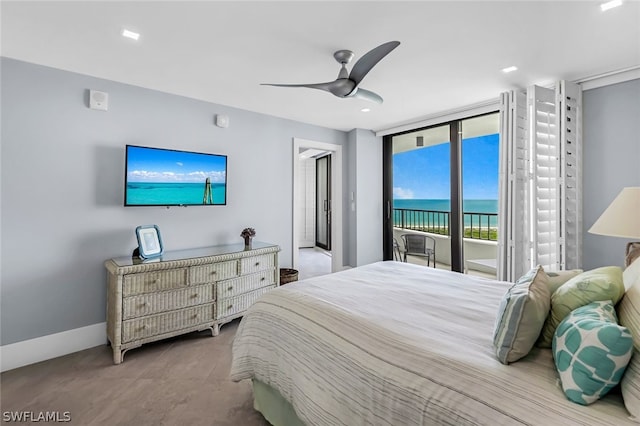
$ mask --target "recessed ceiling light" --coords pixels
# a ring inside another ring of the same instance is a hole
[[[502,69],[502,72],[507,73],[509,73],[517,70],[518,68],[515,66],[511,66]]]
[[[608,10],[622,5],[622,0],[614,0],[607,2],[600,5],[602,11],[606,11]]]
[[[362,107],[361,112],[369,112],[372,110],[369,108],[363,108]]]
[[[140,36],[140,34],[126,29],[123,29],[122,34],[122,36],[135,40],[138,40]]]

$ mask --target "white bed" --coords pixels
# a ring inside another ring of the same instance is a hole
[[[511,284],[399,262],[380,262],[365,266],[284,286],[267,294],[251,307],[241,322],[233,344],[232,380],[250,379],[266,385],[284,398],[302,422],[308,425],[481,425],[539,424],[587,425],[632,424],[619,394],[613,393],[587,407],[567,401],[558,383],[550,349],[535,349],[524,359],[507,366],[496,360],[492,342],[494,324],[500,300]]]

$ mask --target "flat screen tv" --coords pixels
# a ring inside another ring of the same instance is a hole
[[[125,189],[124,206],[182,206],[205,205],[226,205],[227,191],[226,179],[227,171],[227,156],[223,155],[128,145],[126,149],[125,174]]]

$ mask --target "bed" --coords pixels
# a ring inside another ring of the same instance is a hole
[[[265,295],[248,310],[239,327],[233,343],[231,378],[235,381],[251,379],[254,387],[254,405],[273,425],[509,425],[513,424],[616,425],[632,424],[619,393],[612,392],[594,404],[585,407],[567,400],[559,386],[551,350],[535,348],[524,358],[510,365],[503,365],[496,358],[492,340],[495,319],[501,299],[512,284],[388,260],[281,287]]]

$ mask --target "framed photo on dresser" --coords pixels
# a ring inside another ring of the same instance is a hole
[[[163,245],[159,229],[157,225],[141,225],[136,228],[136,236],[138,243],[138,255],[142,258],[152,258],[161,256],[163,253]]]

